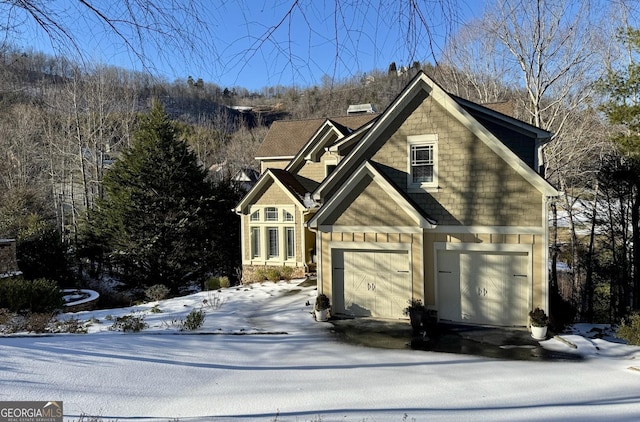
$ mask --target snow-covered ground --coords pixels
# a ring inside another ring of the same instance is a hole
[[[555,339],[543,342],[544,347],[587,356],[585,360],[540,362],[494,360],[477,356],[406,350],[374,349],[339,343],[330,331],[331,323],[316,323],[309,313],[317,291],[312,287],[299,287],[296,282],[279,282],[200,293],[180,298],[129,308],[66,314],[62,317],[94,320],[88,334],[22,335],[0,338],[0,401],[16,400],[63,401],[65,420],[95,417],[105,421],[202,421],[421,421],[425,420],[486,421],[559,420],[563,421],[640,420],[640,370],[640,348],[600,339],[590,339],[576,334],[565,337],[578,346],[575,350]],[[107,330],[115,318],[127,314],[145,315],[149,328],[139,333],[121,333]],[[179,331],[179,322],[194,308],[206,311],[204,326],[195,332]],[[157,304],[162,313],[149,312]]]

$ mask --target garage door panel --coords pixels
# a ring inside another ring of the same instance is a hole
[[[356,316],[371,316],[374,299],[370,293],[374,285],[374,278],[372,272],[367,268],[373,257],[370,253],[364,253],[360,254],[353,251],[344,251],[345,260],[344,273],[345,283],[344,296],[345,310],[350,313]]]
[[[411,295],[411,275],[409,270],[408,251],[383,251],[347,250],[342,252],[344,257],[344,269],[334,267],[334,283],[344,279],[344,311],[355,316],[369,316],[385,318],[394,318],[402,316],[402,311]],[[340,287],[334,287],[334,292],[340,292]],[[335,273],[342,271],[342,275]]]
[[[528,253],[518,253],[464,251],[438,251],[438,294],[440,318],[460,322],[495,325],[526,325],[528,312],[530,280],[528,273]],[[446,268],[454,268],[456,259],[459,263],[460,273],[449,272]],[[456,298],[455,285],[459,286],[459,294]],[[458,303],[460,312],[456,314]]]
[[[460,273],[460,260],[459,253],[453,252],[448,253],[438,253],[437,258],[437,268],[439,302],[439,317],[445,320],[458,321],[462,321],[461,306]]]

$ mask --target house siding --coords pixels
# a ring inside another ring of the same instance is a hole
[[[241,219],[242,229],[242,238],[243,246],[242,251],[243,270],[242,281],[245,283],[255,281],[255,273],[258,269],[262,269],[275,266],[294,266],[293,278],[299,278],[304,277],[306,270],[305,264],[308,259],[308,251],[305,251],[305,244],[313,244],[313,235],[309,240],[306,232],[303,237],[301,233],[308,231],[304,226],[304,217],[300,206],[292,202],[291,197],[275,183],[271,182],[261,193],[249,207],[254,206],[264,207],[267,206],[273,206],[279,208],[279,212],[285,207],[289,210],[293,210],[294,221],[290,223],[274,223],[274,225],[280,227],[293,225],[295,228],[295,256],[293,260],[279,261],[281,260],[267,260],[263,257],[255,260],[251,258],[251,248],[250,227],[257,224],[250,221],[250,212],[243,214]],[[270,224],[264,222],[259,224],[262,228]],[[303,245],[303,239],[306,241]]]
[[[435,254],[435,243],[439,242],[454,243],[473,243],[487,245],[497,245],[501,244],[514,245],[531,245],[532,249],[531,264],[531,271],[532,307],[539,306],[545,307],[545,296],[546,268],[544,264],[546,255],[545,239],[543,235],[519,234],[508,234],[480,232],[474,233],[436,233],[426,230],[424,234],[424,254],[423,258],[425,263],[425,306],[436,306],[436,293],[435,289],[436,279],[434,258]]]
[[[407,299],[414,298],[423,300],[424,284],[424,278],[422,261],[423,251],[423,237],[421,233],[406,233],[370,232],[324,232],[319,234],[320,243],[322,252],[321,273],[320,281],[323,292],[331,298],[332,294],[332,249],[356,249],[367,250],[384,249],[386,244],[401,245],[408,247],[412,279],[411,278],[412,292],[407,292]]]
[[[335,163],[337,160],[337,156],[329,153],[324,153],[318,162],[306,161],[297,173],[298,175],[303,177],[314,181],[318,183],[322,182],[326,176],[326,166],[327,162],[331,162]]]
[[[291,199],[289,195],[285,192],[277,185],[275,183],[271,183],[265,190],[263,194],[253,203],[259,205],[274,205],[291,204]]]
[[[262,160],[260,164],[261,166],[261,173],[264,173],[268,168],[277,169],[284,169],[289,164],[290,160],[291,159],[286,159],[280,160],[274,159],[276,160]]]
[[[536,136],[548,136],[547,132],[525,125],[521,126],[492,113],[487,117],[482,109],[466,108],[460,101],[450,97],[425,75],[419,74],[358,143],[351,139],[340,150],[345,160],[324,184],[327,160],[338,160],[325,147],[334,142],[325,132],[315,132],[315,139],[305,138],[304,146],[292,163],[282,160],[267,160],[262,167],[286,168],[296,179],[296,190],[301,195],[308,190],[320,204],[320,209],[307,210],[280,183],[259,185],[261,192],[253,191],[252,206],[295,207],[297,238],[296,267],[311,266],[311,241],[317,254],[318,291],[330,296],[338,312],[394,318],[405,298],[422,299],[429,308],[441,314],[443,320],[474,324],[526,325],[528,308],[538,306],[548,309],[548,230],[546,218],[547,197],[558,193],[531,169],[536,163]],[[412,142],[434,142],[437,183],[425,183],[425,190],[409,185],[409,136]],[[280,264],[274,260],[250,261],[249,216],[243,217],[243,264],[253,265],[248,271]],[[304,220],[310,219],[313,233],[304,229]],[[283,177],[279,182],[292,184],[292,178]]]
[[[416,224],[409,216],[377,183],[373,182],[370,178],[367,178],[358,185],[359,189],[353,191],[351,197],[343,202],[331,216],[326,220],[325,224],[330,224],[338,226],[415,226]]]
[[[541,226],[541,214],[542,196],[539,191],[521,176],[507,163],[459,122],[451,117],[445,109],[428,97],[408,117],[372,157],[386,175],[403,190],[407,191],[407,170],[408,166],[407,135],[438,134],[438,163],[447,163],[438,167],[438,190],[433,192],[409,192],[409,196],[430,216],[441,225],[520,226]]]
[[[332,249],[349,248],[376,248],[384,243],[409,245],[412,277],[412,297],[423,299],[427,306],[437,310],[436,243],[452,243],[479,244],[483,247],[509,250],[509,245],[530,246],[530,305],[545,307],[546,287],[546,247],[544,234],[532,234],[525,228],[533,228],[534,232],[543,227],[543,195],[511,166],[442,107],[428,97],[401,112],[376,143],[371,158],[382,173],[409,196],[426,215],[435,219],[444,232],[427,229],[413,233],[371,232],[372,227],[415,227],[416,223],[408,215],[380,186],[369,178],[364,178],[320,225],[331,229],[319,236],[322,255],[320,284],[326,294],[332,295]],[[438,190],[433,192],[409,192],[407,184],[408,155],[407,136],[438,134]],[[344,233],[338,230],[347,227],[362,232]],[[501,231],[502,227],[510,227],[507,235]],[[518,228],[524,228],[524,233],[518,233]]]

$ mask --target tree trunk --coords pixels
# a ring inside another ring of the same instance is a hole
[[[595,232],[597,220],[597,210],[599,187],[599,185],[596,181],[591,220],[591,225],[588,252],[586,263],[586,268],[585,285],[586,295],[584,295],[585,301],[583,306],[586,310],[586,321],[590,323],[593,322],[594,311],[593,306],[594,297],[593,274],[593,260],[594,254]]]
[[[557,275],[557,261],[559,248],[558,241],[558,233],[557,210],[557,205],[555,201],[556,200],[552,200],[550,206],[551,204],[552,218],[552,242],[551,265],[551,270],[550,285],[551,291],[559,294],[559,289]]]
[[[631,293],[630,291],[632,309],[636,310],[640,309],[640,225],[640,181],[636,181],[633,194],[632,217],[632,239],[633,251],[632,280],[633,280]]]

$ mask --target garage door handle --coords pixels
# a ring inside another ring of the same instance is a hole
[[[439,273],[451,274],[453,272],[449,271],[439,271]]]
[[[409,271],[407,270],[397,270],[398,273],[409,273]]]
[[[526,279],[527,275],[525,274],[515,274],[512,276],[517,277],[525,277]]]

